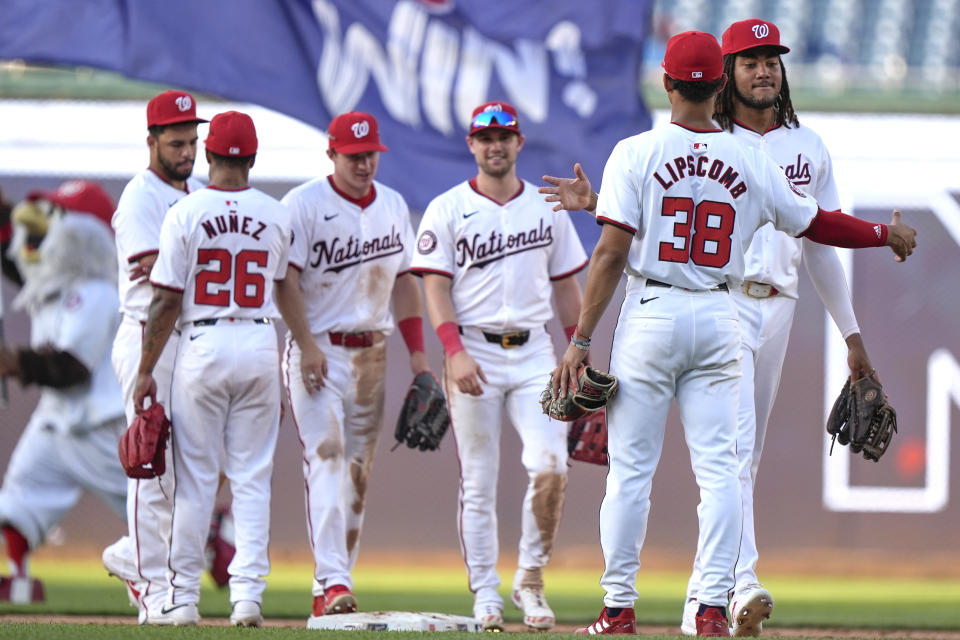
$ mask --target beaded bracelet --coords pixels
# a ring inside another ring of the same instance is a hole
[[[570,341],[574,346],[583,351],[588,351],[590,347],[591,342],[589,338],[583,340],[571,337]]]

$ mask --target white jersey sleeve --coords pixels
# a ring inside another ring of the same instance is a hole
[[[602,179],[603,188],[599,194],[596,215],[598,221],[609,223],[635,234],[642,229],[642,201],[640,194],[642,186],[632,165],[630,149],[625,141],[621,141],[614,148],[605,166]]]
[[[454,257],[455,241],[453,219],[454,213],[445,205],[446,201],[440,199],[436,199],[430,202],[421,220],[417,234],[417,250],[412,262],[412,267],[420,273],[434,273],[452,278],[455,272]]]
[[[168,213],[161,227],[159,237],[159,254],[151,272],[150,282],[155,286],[181,292],[185,291],[190,268],[190,261],[187,254],[187,234],[185,228],[183,216],[184,209],[183,205],[175,205]]]
[[[308,242],[307,227],[304,219],[305,213],[302,199],[292,197],[290,192],[280,201],[290,210],[292,240],[288,254],[288,263],[302,273],[306,265],[308,257]]]
[[[588,261],[586,254],[568,213],[564,211],[557,215],[554,222],[554,241],[548,267],[551,281],[557,281],[573,275],[582,270]]]

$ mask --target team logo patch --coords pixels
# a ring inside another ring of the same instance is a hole
[[[703,73],[699,71],[694,71],[696,72],[691,72],[691,77],[694,79],[699,79],[703,77]]]
[[[192,101],[190,96],[179,96],[175,99],[175,103],[180,112],[186,112],[190,110],[192,106]]]
[[[427,230],[422,233],[418,241],[417,249],[420,254],[426,255],[434,251],[438,244],[437,236],[431,231]]]
[[[881,225],[874,225],[874,227],[873,227],[878,239],[882,237],[882,229]]]
[[[350,127],[352,132],[355,138],[359,139],[364,137],[368,135],[370,131],[370,126],[368,120],[363,120],[353,123]]]
[[[694,154],[702,154],[707,152],[708,148],[708,144],[703,142],[695,142],[692,146],[692,150]]]
[[[760,23],[762,24],[757,24],[752,27],[752,31],[757,39],[762,39],[766,38],[769,34],[769,25]]]

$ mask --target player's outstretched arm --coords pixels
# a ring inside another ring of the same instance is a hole
[[[542,176],[542,180],[552,186],[542,186],[538,188],[538,192],[546,195],[545,201],[549,203],[556,203],[552,210],[557,211],[563,210],[574,211],[582,209],[594,214],[597,206],[597,195],[593,190],[588,177],[582,169],[580,163],[575,163],[574,168],[574,178],[562,178],[546,175]]]
[[[410,365],[414,376],[431,370],[425,354],[422,324],[422,297],[416,276],[408,272],[396,277],[392,293],[392,304],[398,327],[410,355]]]
[[[916,230],[901,222],[900,210],[894,210],[892,221],[889,225],[874,224],[839,212],[820,210],[808,228],[800,235],[818,243],[847,248],[862,248],[878,246],[889,246],[897,256],[897,261],[903,261],[911,254],[916,245]]]
[[[313,338],[306,315],[299,282],[299,270],[289,264],[284,279],[275,283],[275,301],[284,321],[301,351],[300,367],[303,384],[309,394],[323,387],[327,376],[327,364],[325,356]]]
[[[480,382],[488,382],[482,369],[462,345],[450,290],[452,282],[451,278],[441,275],[427,273],[423,275],[427,310],[431,321],[443,346],[447,358],[446,375],[457,387],[461,392],[478,396],[484,393]]]

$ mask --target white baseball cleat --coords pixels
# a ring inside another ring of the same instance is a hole
[[[231,624],[235,626],[248,627],[258,627],[262,626],[264,620],[262,615],[260,603],[250,600],[239,600],[233,604],[233,608],[230,617]]]
[[[770,618],[774,604],[771,594],[759,584],[755,583],[745,585],[736,591],[730,607],[732,626],[732,635],[736,637],[755,637],[760,635],[762,630],[762,622]]]
[[[475,604],[474,608],[473,617],[482,624],[484,631],[493,632],[502,632],[504,628],[502,609],[500,605],[493,603]]]
[[[142,624],[148,625],[165,626],[194,626],[198,624],[200,619],[197,604],[193,603],[174,605],[166,603],[156,612],[149,612]]]
[[[131,607],[141,608],[141,598],[148,583],[138,575],[135,568],[127,558],[125,552],[128,547],[128,538],[124,536],[104,549],[102,553],[102,563],[109,575],[117,578],[124,583]]]
[[[687,599],[684,605],[682,619],[680,628],[682,635],[693,636],[697,636],[696,622],[696,618],[699,608],[699,603],[696,597]]]
[[[555,615],[547,603],[542,588],[523,587],[512,591],[512,603],[524,613],[524,623],[533,630],[546,630],[552,628],[555,624]]]

